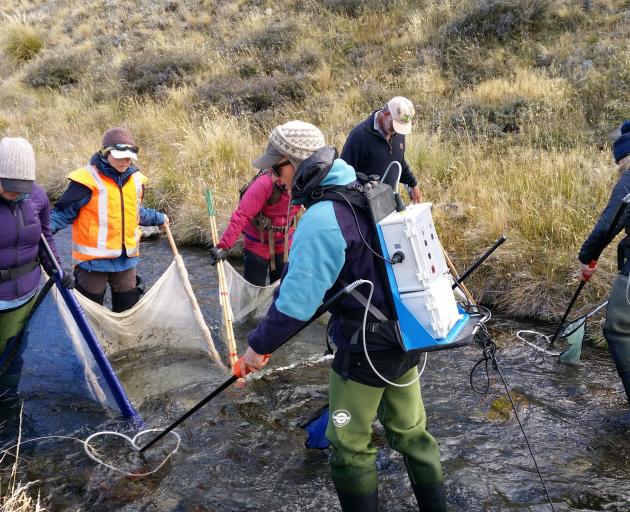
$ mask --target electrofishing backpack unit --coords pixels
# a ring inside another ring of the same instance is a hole
[[[406,208],[397,191],[400,174],[400,163],[397,176],[393,180],[388,168],[382,179],[377,176],[367,176],[357,171],[357,181],[345,186],[319,186],[336,155],[333,148],[324,148],[322,154],[313,155],[318,160],[310,174],[299,175],[294,187],[294,198],[296,192],[308,204],[326,200],[344,202],[352,208],[366,212],[374,225],[378,240],[371,241],[370,248],[376,253],[382,282],[388,284],[384,294],[395,318],[391,318],[396,341],[407,351],[427,351],[458,347],[469,343],[473,338],[476,322],[470,322],[470,316],[456,302],[447,271],[446,261],[431,216],[431,203],[423,203]],[[355,290],[353,295],[364,304],[366,299]]]
[[[446,262],[431,215],[431,203],[415,204],[405,209],[389,184],[381,182],[374,185],[364,192],[371,218],[376,227],[382,259],[379,258],[383,280],[389,284],[388,299],[397,317],[401,344],[406,351],[430,351],[461,346],[471,341],[474,327],[469,316],[456,302],[448,275]]]

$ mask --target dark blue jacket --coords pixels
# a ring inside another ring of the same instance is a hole
[[[0,269],[7,269],[17,267],[38,258],[48,273],[52,273],[54,267],[40,241],[41,233],[45,236],[53,252],[58,259],[54,242],[50,229],[50,204],[45,192],[35,183],[32,192],[16,201],[10,201],[0,198]],[[0,300],[9,301],[24,297],[34,292],[40,284],[41,274],[39,264],[27,274],[19,278],[0,283]]]
[[[417,181],[404,157],[405,153],[405,135],[395,133],[390,143],[383,137],[380,132],[374,129],[374,119],[377,112],[373,112],[368,118],[353,128],[348,137],[342,151],[340,158],[354,168],[357,172],[361,172],[367,175],[374,175],[382,176],[390,163],[397,160],[402,166],[401,182],[413,188],[417,185]]]
[[[579,261],[584,264],[588,264],[592,260],[597,260],[605,248],[620,231],[625,228],[626,236],[619,244],[619,269],[623,274],[628,275],[630,270],[630,245],[628,236],[630,233],[630,207],[626,208],[624,213],[612,230],[612,237],[607,239],[606,236],[617,211],[622,202],[622,199],[630,193],[630,170],[627,170],[620,178],[614,187],[609,201],[592,231],[582,246],[578,256]]]

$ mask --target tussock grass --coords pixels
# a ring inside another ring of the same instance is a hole
[[[46,510],[41,501],[39,491],[34,499],[33,496],[33,488],[38,482],[36,481],[23,484],[19,481],[17,471],[19,458],[22,428],[22,410],[21,408],[17,443],[15,449],[15,461],[11,467],[11,472],[4,491],[2,483],[0,481],[0,509],[3,512],[45,512]],[[8,454],[5,450],[0,457],[0,465]]]
[[[5,10],[18,15],[0,17],[2,41],[11,25],[27,26],[46,35],[44,44],[24,61],[16,58],[17,50],[0,45],[0,60],[7,68],[0,80],[0,135],[25,136],[36,146],[39,179],[54,200],[66,186],[66,174],[85,163],[99,145],[104,129],[118,124],[132,129],[141,148],[139,165],[150,178],[146,204],[166,210],[172,220],[173,233],[179,242],[209,242],[203,188],[213,188],[221,230],[237,202],[239,187],[255,173],[249,163],[263,149],[272,126],[293,119],[304,119],[321,127],[329,142],[341,148],[350,129],[394,95],[406,95],[417,104],[416,128],[408,139],[407,156],[426,199],[435,204],[435,214],[443,243],[458,266],[464,268],[503,232],[509,240],[472,279],[469,286],[483,299],[514,315],[554,316],[561,313],[577,282],[577,251],[607,199],[616,174],[610,158],[611,130],[630,115],[630,52],[626,43],[630,35],[624,2],[597,0],[591,2],[498,0],[399,0],[387,3],[368,0],[263,2],[178,0],[142,3],[120,0],[115,6],[95,1],[62,0],[53,4],[7,0]],[[609,248],[583,297],[593,302],[606,291],[615,265]]]
[[[29,61],[39,53],[43,48],[45,44],[44,38],[41,32],[34,27],[20,23],[11,23],[6,27],[1,43],[3,53],[13,60],[19,63]]]

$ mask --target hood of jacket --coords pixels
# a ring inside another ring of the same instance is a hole
[[[293,180],[292,191],[293,204],[303,204],[310,198],[320,195],[324,188],[334,186],[344,186],[356,180],[356,174],[354,168],[341,159],[337,158],[338,154],[336,149],[331,146],[326,146],[318,150],[300,165],[297,170]]]

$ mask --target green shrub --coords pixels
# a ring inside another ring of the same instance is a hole
[[[271,76],[256,77],[243,80],[236,80],[229,77],[219,77],[200,87],[197,92],[198,99],[203,103],[215,105],[225,108],[235,115],[247,112],[258,112],[273,108],[281,108],[287,101],[299,102],[306,98],[308,82],[295,77],[277,73]]]
[[[470,86],[489,79],[506,77],[513,73],[512,62],[515,58],[513,55],[501,48],[488,48],[471,41],[472,42],[453,44],[448,47],[438,55],[437,59],[446,75],[454,75],[461,86]]]
[[[322,5],[333,12],[345,14],[351,16],[359,16],[363,11],[378,12],[384,12],[401,5],[404,2],[398,1],[393,1],[387,2],[380,0],[321,0]]]
[[[33,87],[51,87],[56,88],[64,86],[76,84],[87,68],[89,63],[89,57],[85,52],[77,51],[69,51],[62,49],[55,52],[42,55],[42,58],[32,61],[27,68],[24,79],[25,83]]]
[[[187,77],[200,68],[201,64],[201,58],[197,53],[181,50],[159,49],[155,48],[143,51],[125,60],[120,66],[119,75],[122,81],[134,91],[140,94],[147,93],[156,94],[163,88],[179,85],[186,81]]]
[[[5,32],[2,43],[2,51],[12,59],[18,62],[22,62],[29,61],[39,53],[44,48],[44,39],[40,31],[30,26],[17,23],[11,23],[5,30]]]
[[[235,43],[234,48],[239,51],[256,48],[265,52],[281,52],[285,54],[295,47],[300,27],[296,21],[290,19],[279,23],[271,22],[252,34],[248,34],[240,39]]]
[[[529,32],[537,32],[545,28],[548,18],[548,12],[549,8],[548,1],[542,0],[480,0],[472,8],[448,24],[444,29],[444,33],[447,38],[457,37],[462,38],[494,39],[505,41]]]
[[[457,110],[450,115],[449,124],[456,132],[464,133],[472,140],[479,140],[485,138],[501,137],[507,134],[520,131],[521,125],[526,118],[542,115],[547,110],[543,105],[520,98],[498,106],[490,106],[482,104],[469,104]]]

